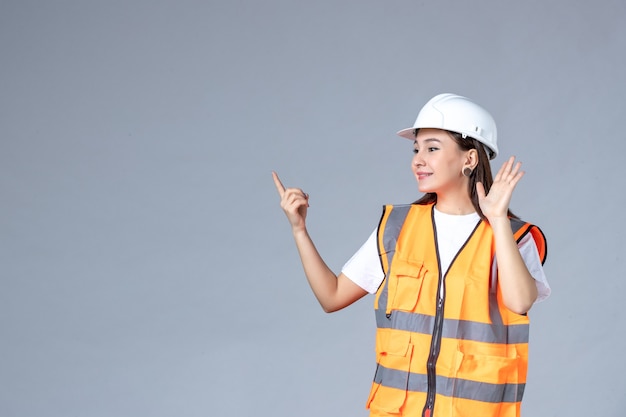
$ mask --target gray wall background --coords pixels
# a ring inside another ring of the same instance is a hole
[[[410,171],[411,145],[394,133],[411,124],[424,101],[442,91],[470,96],[490,110],[498,121],[501,155],[494,162],[495,169],[512,153],[522,160],[527,173],[514,195],[512,210],[542,227],[550,242],[546,270],[554,295],[533,309],[529,380],[523,407],[526,416],[625,415],[624,294],[624,140],[626,49],[626,3],[621,0],[583,1],[314,1],[58,1],[0,0],[0,416],[48,416],[367,416],[364,406],[374,369],[374,321],[371,296],[332,316],[324,314],[308,288],[269,172],[277,170],[287,185],[300,187],[310,193],[309,230],[330,267],[338,271],[376,225],[382,204],[414,201],[418,192]]]

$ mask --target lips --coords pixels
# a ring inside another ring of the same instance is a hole
[[[416,174],[415,174],[418,180],[421,180],[426,178],[431,175],[432,175],[432,173],[422,172],[416,172]]]

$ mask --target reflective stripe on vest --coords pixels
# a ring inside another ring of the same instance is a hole
[[[491,228],[481,220],[451,264],[445,276],[440,275],[432,205],[385,206],[378,230],[378,246],[385,278],[377,293],[375,303],[377,327],[376,349],[377,355],[377,368],[368,404],[373,414],[396,413],[400,415],[414,415],[497,416],[518,416],[526,381],[529,322],[527,316],[515,314],[504,306],[499,289],[489,287],[494,244]],[[511,224],[517,242],[528,233],[533,233],[543,263],[545,256],[545,239],[538,227],[512,219]]]

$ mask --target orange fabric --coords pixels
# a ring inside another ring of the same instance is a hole
[[[513,343],[506,340],[497,343],[481,340],[481,336],[489,339],[489,333],[468,338],[466,334],[449,335],[455,323],[465,323],[472,329],[492,329],[496,332],[520,325],[527,333],[528,316],[513,313],[504,306],[499,286],[493,291],[490,287],[490,277],[494,246],[492,230],[486,222],[480,222],[449,268],[445,278],[445,298],[443,310],[445,333],[440,340],[436,365],[437,389],[432,392],[434,403],[432,417],[448,416],[461,417],[518,417],[527,374],[528,343],[527,339]],[[377,320],[383,320],[384,326],[379,323],[376,340],[377,375],[384,370],[393,373],[393,377],[379,381],[375,378],[367,403],[371,416],[421,416],[427,399],[427,391],[421,381],[426,381],[433,334],[396,324],[404,317],[436,321],[439,278],[439,270],[431,205],[412,205],[399,232],[391,262],[383,248],[383,235],[394,206],[387,206],[379,227],[378,239],[385,279],[376,295]],[[513,400],[497,400],[500,390],[512,388],[522,392],[514,392]],[[537,245],[543,260],[545,256],[545,240],[541,239]],[[491,389],[492,383],[494,393],[488,392],[488,399],[475,399],[484,395],[485,386]],[[534,229],[543,237],[539,229],[526,223],[536,240]],[[518,231],[520,236],[526,231]]]

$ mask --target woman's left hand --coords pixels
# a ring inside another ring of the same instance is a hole
[[[478,181],[476,185],[476,190],[481,210],[490,222],[498,218],[507,217],[509,205],[513,191],[517,184],[524,174],[524,172],[520,170],[521,162],[515,163],[515,157],[511,156],[503,165],[495,177],[488,194],[485,193],[484,185]]]

